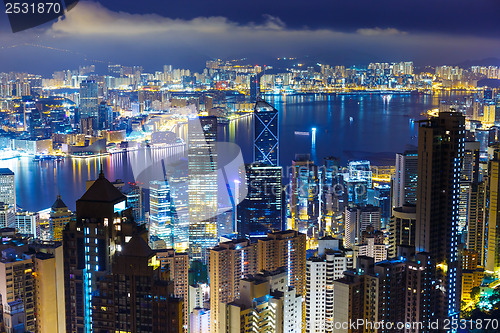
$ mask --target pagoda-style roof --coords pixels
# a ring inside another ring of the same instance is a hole
[[[151,257],[154,253],[154,252],[147,243],[142,237],[138,235],[134,235],[129,241],[128,243],[124,244],[120,255],[128,256],[141,257]]]
[[[55,209],[59,209],[68,208],[67,206],[62,200],[60,195],[58,195],[56,200],[52,206],[50,207],[55,210]]]
[[[110,181],[105,178],[102,172],[99,175],[99,177],[93,184],[84,194],[78,201],[94,202],[109,203],[116,203],[127,199]]]

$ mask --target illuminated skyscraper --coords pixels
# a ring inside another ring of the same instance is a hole
[[[217,153],[216,149],[217,131],[217,118],[213,116],[189,119],[188,126],[188,168],[189,190],[189,247],[191,259],[196,260],[200,260],[205,263],[209,260],[207,250],[216,245],[218,240],[217,227],[218,190],[217,181]]]
[[[498,275],[500,274],[500,215],[499,211],[500,203],[499,199],[500,191],[500,146],[495,146],[493,153],[493,158],[488,163],[488,185],[487,190],[489,202],[488,212],[489,218],[488,216],[486,259],[486,273]]]
[[[398,246],[408,246],[415,247],[416,219],[416,206],[411,204],[406,204],[401,207],[397,207],[393,209],[393,215],[391,218],[389,228],[389,241],[388,258],[395,258],[397,254],[397,250]]]
[[[14,172],[7,168],[0,168],[0,202],[2,202],[10,207],[14,209],[15,214],[16,206],[15,182],[15,177]]]
[[[343,176],[340,172],[340,159],[333,157],[326,157],[324,167],[320,168],[321,178],[320,176],[321,196],[320,206],[321,212],[321,217],[320,236],[324,236],[336,231],[339,226],[336,217],[341,216],[344,210],[345,196],[343,182]]]
[[[279,112],[272,106],[268,103],[262,100],[256,102],[254,110],[254,162],[258,162],[275,166],[279,166]]]
[[[252,74],[249,78],[250,92],[250,99],[252,102],[255,101],[260,94],[260,83],[261,75],[257,74],[253,75]]]
[[[127,198],[127,203],[128,207],[132,207],[134,216],[134,219],[138,225],[144,223],[143,198],[143,192],[141,187],[135,184],[129,184],[128,189],[124,193]]]
[[[225,328],[220,326],[220,321],[219,317],[220,311],[220,307],[222,303],[229,303],[240,297],[240,283],[242,278],[250,274],[256,274],[256,245],[248,240],[240,239],[222,243],[210,250],[210,311],[211,315],[210,330],[212,333],[223,332]]]
[[[70,220],[71,216],[71,212],[66,205],[62,200],[60,195],[58,195],[56,200],[51,207],[50,218],[49,222],[52,241],[62,241],[62,232],[65,226]]]
[[[418,155],[418,151],[406,151],[402,154],[396,154],[396,171],[393,180],[393,184],[392,207],[402,207],[405,203],[416,204],[417,175]]]
[[[248,192],[246,198],[238,205],[237,214],[237,220],[238,224],[237,229],[239,235],[243,237],[258,238],[266,237],[269,232],[280,231],[282,228],[282,210],[283,206],[282,199],[282,168],[279,166],[271,166],[258,163],[246,165],[246,179],[248,187]]]
[[[389,219],[391,216],[391,204],[390,195],[391,189],[390,185],[384,184],[380,184],[374,187],[374,195],[375,205],[380,208],[381,214],[381,228],[383,229],[387,226]]]
[[[288,230],[280,232],[270,233],[267,238],[258,240],[257,249],[257,271],[273,271],[281,267],[285,267],[287,274],[288,285],[294,287],[299,295],[303,295],[305,290],[306,254],[306,235],[293,230]]]
[[[96,81],[87,80],[80,83],[80,97],[79,112],[80,118],[96,117],[96,120],[99,112],[98,93],[98,86]]]
[[[458,320],[460,312],[461,276],[461,267],[458,255],[458,250],[460,242],[459,227],[459,195],[461,171],[464,154],[465,128],[465,118],[461,113],[453,112],[440,112],[438,116],[420,122],[419,126],[418,159],[416,248],[417,252],[427,252],[437,264],[435,296],[437,306],[435,310],[436,317],[440,320],[448,319]]]
[[[486,263],[486,255],[487,233],[486,235],[488,216],[488,209],[487,204],[492,205],[488,201],[489,199],[487,195],[487,189],[489,185],[488,177],[482,171],[480,174],[480,180],[476,183],[472,182],[471,186],[468,213],[467,237],[466,242],[468,250],[476,251],[477,255],[477,265],[485,267]]]
[[[150,200],[149,223],[149,236],[151,237],[155,236],[164,241],[168,249],[169,248],[173,248],[174,244],[174,239],[173,228],[175,216],[175,208],[171,196],[170,186],[167,181],[152,181],[150,184]]]
[[[189,257],[187,253],[179,253],[172,249],[161,249],[155,251],[157,259],[160,263],[162,270],[167,271],[169,280],[173,281],[174,287],[173,296],[183,300],[184,332],[188,332],[189,314],[190,307],[188,303],[189,297],[189,284],[188,280],[189,262]]]
[[[287,286],[284,282],[279,283],[279,281],[285,281],[283,272],[275,272],[267,274],[260,274],[247,278],[241,279],[241,290],[240,297],[231,303],[222,303],[220,313],[220,325],[223,329],[218,332],[279,332],[298,333],[302,332],[302,319],[300,315],[302,311],[302,296],[298,295],[295,289]]]
[[[76,203],[76,220],[68,223],[63,232],[65,290],[66,306],[66,331],[71,332],[82,332],[87,333],[94,332],[93,315],[93,298],[96,294],[97,282],[112,273],[113,258],[134,235],[139,234],[146,238],[146,229],[137,227],[133,219],[132,209],[126,209],[126,197],[110,182],[101,173],[99,177]]]
[[[307,261],[306,275],[305,314],[305,333],[322,332],[332,332],[334,328],[333,313],[333,303],[334,299],[333,290],[333,281],[342,278],[347,270],[352,268],[352,252],[336,249],[327,249],[316,257],[309,258]]]
[[[346,207],[345,211],[344,232],[344,247],[349,248],[355,244],[361,242],[361,234],[368,226],[372,226],[376,230],[380,230],[380,220],[381,222],[380,208],[370,205],[365,206]]]
[[[475,193],[471,193],[475,190],[477,191],[477,185],[479,181],[479,154],[480,144],[476,141],[465,141],[464,156],[462,170],[460,181],[459,217],[459,233],[467,233],[466,227],[471,224],[469,221],[471,205],[471,199],[474,197]]]
[[[320,209],[319,205],[320,193],[319,168],[311,161],[307,158],[298,158],[292,162],[290,178],[290,193],[288,205],[288,216],[290,224],[288,227],[304,234],[310,239],[319,239],[319,223]]]
[[[96,286],[98,291],[94,295],[92,302],[93,306],[93,332],[132,332],[179,333],[183,332],[182,300],[173,298],[174,288],[174,283],[168,280],[168,275],[161,267],[155,253],[141,236],[136,235],[123,245],[122,251],[113,257],[111,271],[109,275],[98,280]]]

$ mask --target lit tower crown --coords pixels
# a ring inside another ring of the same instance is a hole
[[[279,166],[279,120],[278,111],[268,103],[262,100],[257,100],[254,110],[254,162],[258,162],[275,166]]]

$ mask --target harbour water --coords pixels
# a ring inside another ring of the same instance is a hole
[[[395,94],[389,99],[379,94],[358,94],[354,95],[302,95],[265,97],[273,105],[280,111],[280,164],[285,167],[290,165],[296,154],[309,154],[319,164],[328,156],[339,156],[344,164],[350,159],[368,159],[379,165],[386,165],[394,163],[394,154],[405,150],[408,146],[417,144],[418,125],[416,121],[422,118],[421,114],[429,109],[437,107],[440,101],[451,96],[416,94]],[[109,180],[121,179],[126,182],[134,182],[134,176],[129,159],[134,152],[114,154],[100,158],[82,159],[66,158],[62,161],[47,161],[33,162],[31,158],[26,157],[0,161],[0,166],[9,168],[16,173],[17,202],[20,207],[32,211],[37,211],[50,207],[59,193],[71,210],[75,209],[75,202],[85,191],[85,182],[90,179],[95,179],[99,173],[101,162],[106,176]],[[219,127],[219,139],[237,143],[241,148],[245,162],[252,162],[253,117],[244,117]],[[162,158],[168,155],[168,151],[157,151],[153,158]]]

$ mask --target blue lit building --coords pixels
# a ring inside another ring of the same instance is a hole
[[[262,100],[256,102],[254,110],[254,162],[264,163],[273,166],[279,166],[279,114],[277,110],[268,103]]]
[[[465,135],[465,118],[461,113],[453,112],[440,112],[438,116],[420,122],[419,127],[418,157],[416,251],[428,253],[436,264],[435,285],[435,294],[436,306],[434,310],[435,316],[441,323],[445,320],[458,320],[460,315],[461,293],[461,263],[459,257],[460,236],[459,229],[459,194],[462,165],[464,157]]]
[[[282,168],[278,166],[270,166],[265,164],[255,163],[246,165],[246,180],[248,187],[248,192],[246,198],[238,205],[237,212],[237,232],[241,237],[258,238],[266,238],[267,234],[277,231],[281,231],[282,223]]]
[[[150,181],[149,224],[149,236],[151,237],[155,236],[164,241],[168,249],[174,247],[174,237],[173,230],[175,215],[175,208],[174,203],[171,197],[171,190],[167,181]]]
[[[376,206],[380,207],[381,213],[381,220],[382,228],[385,228],[391,216],[391,201],[390,197],[391,189],[390,185],[384,184],[380,184],[374,187],[374,200]]]
[[[86,80],[81,82],[79,91],[80,95],[79,112],[80,118],[94,117],[98,117],[99,106],[98,99],[98,86],[96,81],[90,80]]]
[[[87,333],[94,332],[93,313],[93,298],[99,295],[98,282],[103,279],[112,272],[112,265],[115,254],[119,254],[125,244],[135,235],[142,235],[146,237],[146,229],[135,224],[131,207],[126,209],[126,197],[110,182],[101,173],[99,177],[76,203],[76,220],[68,222],[63,232],[64,262],[64,281],[66,309],[66,331]]]

